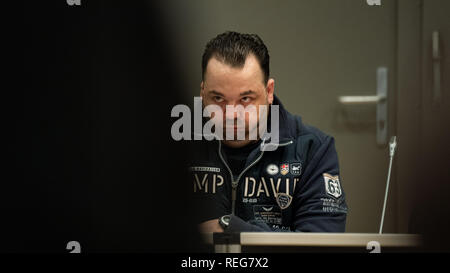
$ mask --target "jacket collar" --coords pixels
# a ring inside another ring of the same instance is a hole
[[[282,145],[294,140],[296,136],[298,131],[298,127],[294,116],[287,111],[283,105],[278,97],[274,95],[274,100],[272,105],[277,105],[279,108],[279,144]],[[268,119],[268,130],[271,131],[271,117],[272,113],[270,111]],[[263,139],[263,143],[266,142],[266,143],[270,142],[270,138],[266,138],[268,139]]]

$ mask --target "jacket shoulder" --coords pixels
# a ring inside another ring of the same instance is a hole
[[[316,154],[318,150],[322,149],[327,146],[328,146],[334,142],[334,138],[332,136],[325,133],[319,129],[315,127],[310,125],[304,124],[299,116],[295,116],[295,121],[297,126],[296,137],[295,137],[297,145],[296,146],[297,152],[302,153],[304,158],[308,161]]]

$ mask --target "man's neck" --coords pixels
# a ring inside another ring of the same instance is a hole
[[[256,140],[248,140],[236,141],[222,140],[222,142],[226,147],[236,149],[246,147],[252,144],[256,143],[260,141],[260,139]]]

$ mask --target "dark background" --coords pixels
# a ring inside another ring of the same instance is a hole
[[[82,252],[149,251],[166,252],[195,250],[197,240],[190,218],[191,209],[187,192],[191,185],[185,176],[185,154],[182,146],[172,142],[170,135],[170,111],[173,105],[181,103],[178,99],[182,91],[183,81],[171,52],[171,47],[164,31],[164,22],[158,15],[158,6],[146,2],[124,1],[82,1],[81,6],[70,6],[64,1],[25,1],[23,8],[25,28],[20,34],[24,47],[22,72],[18,84],[23,85],[23,92],[15,94],[13,109],[14,137],[12,167],[8,169],[7,191],[3,191],[5,204],[2,209],[3,213],[1,251],[14,252],[68,252],[65,245],[70,241],[79,241]]]

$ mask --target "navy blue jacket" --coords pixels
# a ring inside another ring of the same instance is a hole
[[[273,105],[279,105],[280,142],[276,150],[272,151],[264,151],[264,142],[249,154],[244,170],[239,174],[232,174],[222,150],[222,142],[217,140],[207,141],[208,140],[193,141],[192,152],[193,157],[190,166],[193,182],[194,197],[199,205],[197,214],[200,222],[218,218],[227,214],[232,214],[230,225],[227,230],[232,232],[255,231],[288,231],[311,232],[345,232],[347,208],[345,197],[339,175],[339,165],[333,137],[327,135],[313,127],[303,124],[299,116],[295,116],[286,111],[276,96]]]

